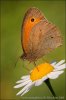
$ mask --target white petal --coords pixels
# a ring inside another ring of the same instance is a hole
[[[52,66],[55,66],[56,64],[56,62],[51,63]]]
[[[22,96],[27,93],[30,89],[28,89],[24,91],[21,96]]]
[[[29,75],[24,75],[26,76],[22,76],[21,79],[29,78],[31,76]]]
[[[26,81],[30,79],[31,78],[25,78],[27,79],[23,79],[16,82],[17,83],[21,83]]]
[[[55,69],[53,70],[56,71],[61,70],[66,68],[66,63],[64,64],[59,66]]]
[[[34,84],[33,82],[32,85],[24,91],[21,95],[22,96],[30,90]]]
[[[19,95],[32,85],[31,81],[30,83],[26,85],[23,89],[16,94],[17,95]]]
[[[47,79],[49,78],[46,76],[42,77],[44,78],[38,80],[35,82],[35,86],[39,86],[40,85]]]
[[[35,82],[35,86],[38,86],[42,84],[44,82],[42,81],[44,80],[40,79]]]
[[[27,81],[19,84],[13,87],[15,88],[19,88],[26,85],[27,83],[28,85],[31,81],[32,84],[32,81],[31,80],[27,80]]]
[[[65,71],[55,71],[57,72],[52,72],[48,74],[47,73],[48,78],[53,79],[59,78],[57,77]]]
[[[46,76],[45,76],[41,79],[44,81],[49,78]]]
[[[57,67],[61,65],[66,61],[64,60],[62,60],[55,65]]]

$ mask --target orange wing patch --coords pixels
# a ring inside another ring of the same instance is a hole
[[[41,19],[42,18],[36,19],[35,18],[33,23],[31,20],[31,18],[29,19],[25,22],[24,27],[23,40],[23,47],[26,53],[30,52],[29,51],[28,43],[29,43],[30,32],[33,26],[38,23]]]

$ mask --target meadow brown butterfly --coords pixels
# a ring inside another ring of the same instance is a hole
[[[22,30],[21,33],[21,42],[23,50],[23,55],[20,57],[23,59],[25,59],[29,61],[35,61],[39,58],[40,58],[45,55],[49,53],[49,52],[53,50],[59,46],[62,45],[62,40],[59,29],[52,23],[47,20],[40,10],[34,7],[30,8],[29,8],[25,14],[22,25],[21,30]]]

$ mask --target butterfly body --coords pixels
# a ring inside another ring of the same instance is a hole
[[[40,58],[45,55],[49,53],[49,52],[53,50],[59,46],[62,45],[62,40],[61,35],[59,30],[55,25],[48,21],[42,13],[36,8],[32,8],[28,9],[28,10],[25,15],[22,26],[21,41],[24,54],[21,56],[23,59],[26,59],[30,61],[35,61],[39,58]]]

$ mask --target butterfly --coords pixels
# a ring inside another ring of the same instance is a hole
[[[21,32],[21,43],[23,50],[23,55],[20,57],[24,60],[27,60],[31,62],[33,62],[37,60],[47,54],[54,50],[56,48],[62,45],[62,38],[60,30],[55,26],[57,25],[55,25],[46,19],[46,18],[43,14],[38,8],[32,7],[33,8],[29,8],[26,12],[22,23]]]

